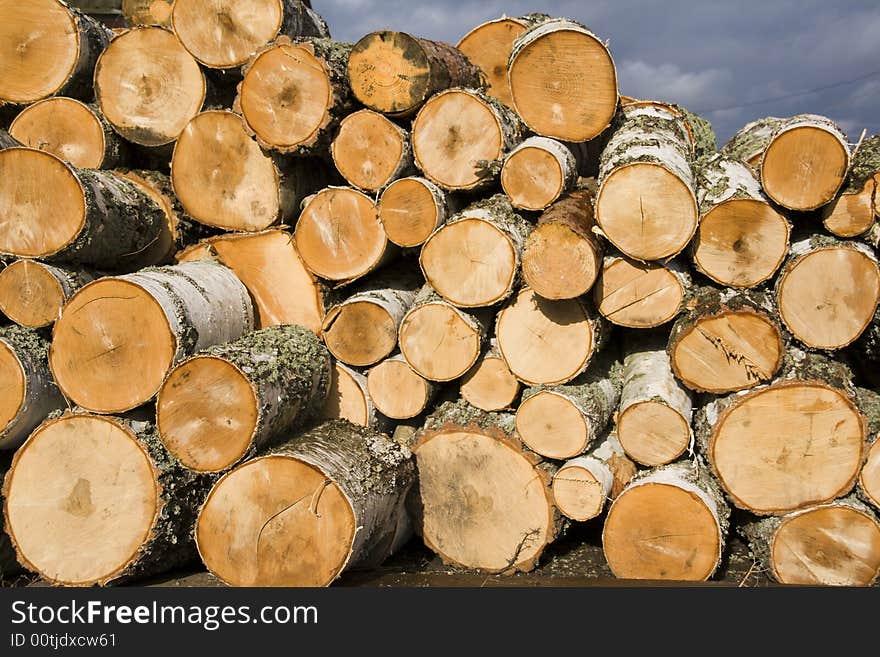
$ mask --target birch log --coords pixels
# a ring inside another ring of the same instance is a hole
[[[394,180],[415,172],[409,132],[379,113],[364,109],[349,115],[342,120],[330,150],[336,168],[349,184],[359,189],[372,193],[379,192]]]
[[[59,315],[63,305],[77,290],[95,278],[90,272],[53,266],[33,260],[17,260],[0,272],[0,310],[15,323],[21,326],[32,328],[41,328],[52,325]]]
[[[369,394],[378,411],[387,417],[396,420],[407,420],[420,415],[428,406],[437,391],[437,387],[414,371],[408,364],[402,354],[396,353],[371,368],[367,375],[367,385]]]
[[[392,181],[383,191],[379,200],[379,217],[389,241],[401,247],[417,247],[424,243],[433,232],[442,226],[458,207],[454,199],[442,189],[427,179],[416,176],[411,176]]]
[[[127,25],[132,26],[144,25],[149,26],[155,25],[165,27],[171,27],[171,15],[173,0],[122,0],[121,9]]]
[[[325,420],[334,419],[343,419],[359,426],[367,427],[376,430],[383,431],[387,430],[387,419],[380,415],[369,393],[367,377],[361,372],[353,368],[348,367],[336,361],[332,370],[330,385],[326,400],[318,415],[319,419]]]
[[[838,197],[822,209],[823,225],[831,233],[839,237],[848,238],[864,235],[874,226],[880,216],[880,200],[878,200],[878,186],[880,186],[880,135],[874,135],[860,143],[854,153],[849,174]]]
[[[505,362],[498,347],[497,341],[493,336],[478,362],[467,373],[462,380],[460,388],[461,397],[474,407],[487,412],[509,410],[514,407],[520,392],[520,384]]]
[[[513,206],[524,210],[543,211],[568,191],[573,189],[578,178],[579,164],[576,155],[580,150],[570,148],[564,143],[544,137],[533,136],[528,138],[511,150],[504,159],[500,175],[502,187],[510,199]]]

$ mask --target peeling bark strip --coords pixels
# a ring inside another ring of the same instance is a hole
[[[186,470],[164,449],[152,424],[120,418],[69,412],[43,423],[17,452],[4,483],[5,502],[4,511],[8,531],[21,563],[53,585],[86,586],[122,583],[170,570],[196,558],[192,535],[197,512],[210,488],[211,478]]]
[[[408,539],[410,527],[404,504],[416,474],[411,452],[385,435],[339,420],[320,424],[264,455],[240,466],[217,481],[199,515],[196,531],[197,546],[204,562],[219,579],[233,586],[328,586],[346,569],[357,566],[376,567]]]
[[[880,522],[870,509],[852,496],[826,504],[811,507],[779,517],[769,518],[744,526],[742,532],[749,542],[752,553],[778,583],[807,586],[872,586],[880,574]]]
[[[867,245],[852,241],[843,241],[823,235],[812,235],[792,242],[788,259],[776,279],[775,292],[780,318],[795,337],[807,346],[818,349],[835,350],[851,344],[864,332],[872,320],[880,299],[880,271],[874,251]]]
[[[325,403],[332,377],[331,356],[314,333],[302,327],[287,325],[269,328],[246,334],[235,341],[207,348],[177,365],[167,376],[158,394],[156,410],[159,433],[164,445],[185,466],[200,472],[221,472],[250,457],[258,450],[286,438],[313,417]]]
[[[128,150],[124,142],[114,131],[96,105],[87,105],[77,100],[64,97],[53,97],[30,105],[17,115],[9,127],[10,135],[28,147],[46,151],[68,162],[76,168],[110,169],[123,165],[128,157]]]
[[[615,65],[606,45],[584,25],[568,19],[548,19],[531,26],[517,38],[512,47],[508,67],[508,74],[514,106],[527,125],[537,134],[565,141],[584,142],[598,135],[609,126],[617,108],[619,100]]]
[[[448,44],[415,37],[403,32],[385,30],[370,33],[360,39],[353,47],[348,62],[348,76],[354,95],[365,106],[378,112],[399,117],[411,116],[432,96],[450,87],[484,88],[485,84],[480,69],[471,63],[459,50]]]
[[[31,260],[18,260],[0,271],[0,310],[13,321],[21,326],[32,328],[40,328],[52,325],[59,315],[63,305],[76,291],[95,278],[92,274],[84,271],[62,268]]]
[[[0,403],[0,449],[13,449],[23,443],[33,429],[51,412],[65,407],[65,403],[53,380],[48,365],[48,355],[49,343],[41,334],[31,329],[14,326],[0,328],[0,387],[5,391]]]
[[[12,148],[0,151],[0,213],[5,220],[0,228],[0,252],[19,257],[38,257],[52,263],[93,266],[112,271],[131,270],[155,264],[161,256],[152,250],[164,226],[163,210],[132,183],[111,172],[88,169],[76,169],[51,154],[28,148]]]
[[[213,261],[197,261],[169,267],[148,268],[134,274],[99,279],[81,289],[65,306],[54,328],[50,362],[56,381],[67,397],[83,408],[100,413],[122,412],[137,407],[153,397],[172,366],[206,347],[235,340],[254,328],[253,306],[246,288],[229,268]],[[120,376],[121,372],[136,372],[137,376]]]
[[[497,179],[505,155],[521,141],[525,128],[519,117],[510,109],[479,90],[470,88],[452,88],[432,96],[418,112],[412,124],[412,145],[415,163],[427,178],[448,191],[468,191],[488,187]]]
[[[450,303],[466,308],[491,306],[502,301],[511,295],[519,280],[522,249],[533,226],[516,213],[505,195],[497,194],[472,204],[451,218],[428,238],[420,252],[419,262],[427,283]]]
[[[511,414],[485,413],[461,402],[442,404],[427,420],[424,427],[417,432],[414,450],[418,467],[420,501],[422,510],[421,531],[425,544],[447,563],[491,573],[527,572],[534,567],[546,546],[554,540],[561,528],[560,517],[553,504],[550,483],[555,468],[521,447],[514,428],[514,418]]]
[[[606,438],[589,453],[566,461],[554,475],[552,485],[554,500],[561,513],[572,520],[583,522],[599,516],[605,509],[606,501],[614,501],[638,471],[637,466],[626,455],[618,440],[615,431],[606,432]]]
[[[297,0],[175,0],[172,11],[172,25],[175,33],[186,48],[197,60],[208,68],[221,69],[235,69],[246,63],[252,54],[282,35],[292,38],[303,37],[330,38],[326,22],[305,3]]]
[[[745,389],[772,380],[782,364],[784,349],[783,337],[772,295],[763,291],[746,291],[724,290],[706,286],[696,289],[687,311],[672,327],[667,349],[676,377],[691,390],[719,394]]]
[[[690,394],[675,377],[666,350],[665,335],[657,333],[640,334],[627,337],[625,344],[626,357],[623,362],[623,378],[617,429],[618,439],[630,458],[649,467],[664,465],[678,459],[689,447],[694,439],[691,427],[692,411],[692,399]]]
[[[850,371],[826,357],[791,349],[787,355],[782,374],[770,385],[718,398],[706,404],[696,415],[694,424],[699,444],[732,503],[759,515],[777,515],[816,504],[826,503],[850,492],[861,470],[867,430],[865,419],[854,402]]]
[[[339,173],[354,187],[369,192],[379,192],[393,181],[415,171],[409,132],[377,112],[364,109],[349,115],[342,120],[331,146],[332,159]]]
[[[609,509],[603,530],[603,550],[614,575],[622,578],[700,581],[709,579],[720,564],[728,532],[729,508],[708,469],[697,459],[668,465],[637,475],[617,498]]]
[[[599,187],[595,205],[596,220],[604,235],[622,252],[638,260],[657,260],[671,258],[684,249],[696,231],[699,218],[691,160],[693,156],[691,136],[677,110],[657,104],[641,103],[624,107],[618,119],[619,125],[606,145],[600,160]]]
[[[242,115],[248,131],[263,148],[287,154],[302,155],[324,155],[341,120],[351,112],[354,102],[346,71],[351,44],[324,38],[312,38],[293,41],[283,35],[268,46],[257,51],[243,68],[244,80],[238,85],[233,110]]]
[[[718,284],[741,288],[753,287],[770,279],[782,264],[788,251],[791,228],[788,220],[772,206],[750,168],[737,160],[719,154],[707,160],[703,160],[697,172],[697,196],[700,203],[701,217],[700,224],[691,248],[691,256],[695,269]]]
[[[875,226],[880,215],[880,197],[877,192],[880,185],[880,136],[876,135],[861,142],[853,155],[851,168],[841,193],[837,199],[822,209],[823,223],[827,230],[838,237],[853,237],[865,234]]]
[[[73,8],[61,0],[30,0],[26,3],[4,2],[0,6],[0,24],[6,25],[4,38],[0,47],[0,70],[4,71],[0,84],[0,101],[21,105],[28,104],[54,95],[71,97],[87,101],[92,98],[92,76],[97,58],[106,47],[113,35],[111,30],[98,21]]]
[[[522,270],[525,281],[539,295],[548,299],[570,299],[586,294],[593,286],[601,270],[604,246],[593,230],[595,223],[592,203],[594,196],[588,189],[580,189],[570,193],[550,206],[541,216],[537,225],[526,240],[522,256]]]
[[[544,210],[566,192],[573,188],[578,176],[579,164],[576,158],[576,151],[571,149],[563,143],[546,137],[534,136],[528,138],[517,146],[505,157],[501,172],[501,183],[513,206],[521,209],[537,211]]]

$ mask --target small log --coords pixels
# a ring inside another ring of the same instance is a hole
[[[588,454],[576,457],[565,462],[554,475],[552,485],[554,501],[560,512],[568,518],[579,522],[583,522],[599,516],[605,510],[606,502],[615,500],[638,471],[636,465],[626,455],[615,434],[612,430],[601,443]]]
[[[23,443],[30,433],[50,413],[65,407],[65,402],[54,382],[48,366],[49,343],[41,334],[31,329],[12,326],[0,328],[0,389],[3,393],[0,399],[0,449],[6,450],[16,448]]]
[[[552,459],[560,460],[569,459],[582,454],[599,442],[617,409],[620,401],[622,374],[620,363],[606,359],[606,362],[598,362],[583,375],[569,384],[553,386],[537,386],[526,389],[516,413],[516,429],[524,444],[539,455]]]
[[[568,19],[547,19],[531,26],[516,39],[512,47],[508,67],[508,76],[514,108],[531,130],[540,135],[569,142],[584,142],[596,137],[609,126],[616,112],[619,101],[616,68],[607,46],[593,33],[583,25]]]
[[[578,177],[579,164],[576,155],[579,151],[568,147],[566,144],[546,137],[534,136],[528,138],[509,152],[504,160],[500,175],[502,187],[510,199],[513,206],[520,209],[534,211],[541,211],[546,209],[566,192],[573,189]]]
[[[621,578],[691,581],[704,581],[710,578],[720,565],[728,532],[729,509],[720,490],[714,482],[707,467],[697,462],[686,461],[658,468],[636,476],[616,499],[608,510],[602,537],[604,554],[614,575]]]
[[[619,124],[602,153],[599,174],[599,187],[595,204],[596,220],[604,235],[621,251],[634,259],[647,261],[671,258],[681,252],[695,234],[699,219],[694,176],[691,165],[693,143],[681,115],[674,109],[659,104],[642,103],[624,107],[618,120]]]
[[[325,403],[318,415],[319,419],[344,419],[357,425],[383,431],[387,428],[385,419],[379,415],[368,390],[367,376],[336,361],[332,370],[330,386]]]
[[[872,390],[864,388],[856,388],[857,398],[859,409],[866,417],[868,424],[868,442],[866,446],[866,457],[857,484],[857,494],[865,502],[880,510],[880,394]]]
[[[406,130],[379,113],[365,109],[349,115],[341,121],[338,132],[331,145],[331,154],[337,170],[351,186],[369,192],[379,192],[394,180],[414,172],[413,157],[409,134]]]
[[[851,372],[827,358],[792,349],[781,375],[770,385],[718,398],[708,403],[696,414],[694,426],[699,443],[718,479],[733,504],[758,515],[777,515],[812,505],[826,503],[851,492],[861,469],[867,433],[865,421],[851,395]]]
[[[404,117],[412,115],[432,96],[451,87],[479,88],[485,86],[480,70],[467,59],[459,50],[448,44],[412,36],[404,32],[385,30],[366,34],[353,46],[348,63],[348,75],[354,95],[366,107],[375,111],[393,116]]]
[[[692,397],[675,377],[665,348],[666,344],[665,335],[658,333],[640,333],[627,336],[625,343],[626,356],[623,361],[623,380],[617,422],[618,439],[629,457],[641,464],[651,468],[674,462],[692,446],[693,434],[691,427],[692,413]]]
[[[486,311],[468,312],[450,304],[425,285],[414,300],[413,305],[400,324],[399,335],[400,350],[407,362],[420,376],[431,381],[453,381],[468,372],[478,359],[490,325],[490,316]]]
[[[297,249],[308,269],[316,275],[329,280],[347,283],[363,277],[389,260],[396,252],[395,247],[389,245],[374,202],[370,197],[352,188],[330,186],[305,199],[301,215],[295,226],[294,235]]]
[[[131,27],[142,26],[158,26],[171,28],[171,16],[173,0],[122,0],[121,9],[127,25]]]
[[[287,37],[282,36],[269,46],[258,51],[244,68],[244,77],[239,86],[233,109],[241,114],[247,129],[264,149],[299,155],[322,154],[327,148],[343,117],[351,111],[353,100],[345,69],[351,44],[325,39],[310,39],[293,42]]]
[[[746,526],[742,530],[749,543],[752,553],[778,583],[804,586],[872,586],[880,574],[880,522],[875,514],[857,500],[851,497],[796,511],[781,517],[768,518]]]
[[[187,50],[204,66],[214,69],[237,69],[247,62],[251,55],[281,35],[292,38],[303,37],[329,38],[330,34],[325,21],[305,3],[299,0],[196,0],[175,0],[172,10],[172,24],[175,33]]]
[[[706,286],[696,289],[685,314],[676,321],[671,330],[667,350],[675,376],[692,391],[722,394],[750,388],[773,379],[781,366],[784,353],[784,340],[771,294],[753,289],[747,291],[723,290]]]
[[[496,322],[495,333],[499,348],[512,373],[522,382],[531,385],[553,385],[567,383],[586,370],[592,358],[601,348],[609,334],[607,325],[588,300],[580,298],[555,301],[543,299],[528,287],[520,290],[510,303],[500,311]]]
[[[412,146],[415,163],[424,176],[448,191],[469,191],[487,188],[497,179],[504,156],[523,139],[524,125],[513,111],[479,90],[466,88],[452,88],[432,96],[419,111],[412,123]]]
[[[697,175],[697,195],[700,202],[701,220],[691,248],[692,261],[698,271],[720,285],[741,288],[754,287],[772,278],[784,261],[788,251],[791,228],[787,218],[775,209],[763,192],[751,169],[741,162],[718,154],[707,161],[703,161]]]
[[[127,31],[114,38],[97,62],[95,70],[95,95],[102,112],[115,131],[130,142],[153,149],[172,144],[188,124],[202,109],[206,99],[207,89],[205,76],[197,63],[171,31],[161,27],[139,27]],[[160,153],[171,152],[169,147]]]
[[[40,328],[51,326],[59,315],[62,307],[76,291],[95,278],[92,274],[84,271],[58,267],[32,260],[18,260],[8,266],[0,272],[0,310],[15,323],[21,326],[32,328]]]
[[[54,377],[65,396],[84,409],[100,413],[117,413],[132,409],[150,400],[157,392],[170,369],[185,358],[210,346],[235,340],[253,329],[253,307],[246,288],[229,268],[215,262],[201,261],[166,267],[144,269],[134,274],[99,279],[83,287],[68,301],[55,325],[49,359]]]
[[[376,567],[403,543],[410,527],[404,503],[416,474],[411,452],[387,436],[343,421],[330,421],[321,424],[228,473],[216,483],[199,515],[195,534],[201,558],[216,577],[233,586],[328,586],[348,567]]]
[[[199,472],[222,472],[251,457],[259,450],[283,440],[313,417],[325,403],[330,385],[332,364],[329,352],[310,330],[294,325],[272,327],[247,334],[235,341],[210,347],[183,361],[171,370],[159,390],[156,406],[157,427],[163,444],[184,466]]]
[[[569,194],[555,203],[542,214],[537,225],[526,240],[522,255],[522,270],[525,281],[538,295],[548,299],[570,299],[586,294],[593,286],[601,270],[604,250],[602,243],[593,230],[595,223],[592,204],[593,195],[588,189],[580,189]]]
[[[472,204],[449,219],[428,238],[420,251],[419,262],[426,281],[450,303],[466,308],[490,306],[502,301],[512,294],[519,279],[522,249],[533,226],[514,211],[508,199],[503,194],[497,194]]]
[[[488,414],[460,402],[443,404],[428,419],[417,435],[414,450],[418,468],[420,501],[422,509],[421,534],[426,545],[441,557],[444,562],[489,573],[527,572],[533,568],[547,545],[554,540],[561,527],[559,514],[554,507],[550,484],[554,468],[542,462],[538,456],[523,450],[516,437],[512,415],[496,413]]]
[[[369,394],[378,411],[387,417],[397,420],[406,420],[420,415],[428,406],[437,391],[437,387],[414,371],[408,364],[402,354],[396,353],[370,369],[367,375],[367,385]]]
[[[165,255],[154,248],[159,241],[165,222],[163,210],[135,185],[112,172],[89,169],[76,169],[55,156],[39,150],[24,148],[10,148],[0,152],[0,216],[5,217],[0,229],[0,252],[19,257],[37,257],[52,263],[92,266],[110,271],[131,270],[155,264]]]
[[[66,96],[88,101],[92,98],[92,75],[96,60],[112,38],[112,31],[97,20],[59,0],[30,0],[25,3],[6,1],[0,5],[0,59],[0,102],[21,105],[26,105],[51,96]]]
[[[873,249],[864,244],[851,241],[842,241],[822,235],[813,235],[793,241],[788,258],[776,279],[775,292],[780,318],[793,336],[809,347],[820,349],[835,350],[849,345],[861,335],[871,322],[880,300],[880,271]]]
[[[18,114],[9,127],[10,134],[24,146],[45,151],[57,156],[78,168],[111,169],[122,165],[127,157],[127,149],[123,141],[114,131],[96,106],[85,104],[75,99],[63,97],[54,97],[34,103]]]
[[[507,365],[502,356],[494,337],[489,340],[488,345],[476,365],[471,368],[463,378],[460,387],[460,393],[463,399],[476,408],[489,412],[494,411],[511,410],[515,405],[520,393],[520,384]]]
[[[378,207],[379,217],[389,241],[401,247],[417,247],[424,243],[434,231],[444,225],[456,206],[452,198],[442,189],[430,181],[420,177],[413,176],[395,180],[384,189],[380,197]]]
[[[212,479],[181,467],[163,447],[151,423],[119,418],[67,412],[40,425],[16,454],[4,485],[6,526],[21,563],[51,584],[67,586],[93,586],[130,582],[187,564],[197,557],[192,535],[197,513],[208,492]]]
[[[823,226],[831,233],[839,237],[848,238],[864,235],[875,225],[880,213],[880,201],[878,201],[878,186],[880,186],[880,135],[875,135],[861,142],[853,155],[851,169],[839,196],[822,209]]]

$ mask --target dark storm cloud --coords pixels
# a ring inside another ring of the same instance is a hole
[[[327,19],[334,38],[352,41],[375,29],[392,28],[454,44],[475,25],[503,14],[518,15],[535,11],[578,19],[608,41],[618,69],[621,92],[632,96],[676,101],[706,115],[713,123],[722,143],[746,122],[766,115],[785,116],[803,112],[824,114],[838,122],[855,142],[863,129],[880,134],[880,0],[832,2],[825,0],[737,0],[694,2],[671,0],[645,2],[548,0],[544,2],[497,0],[462,2],[451,0],[313,0],[313,7]]]

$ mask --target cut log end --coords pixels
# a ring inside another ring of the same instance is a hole
[[[440,205],[437,197],[430,187],[431,183],[419,178],[409,177],[392,182],[382,193],[379,203],[379,216],[389,241],[402,247],[414,247],[423,244],[435,229],[445,221],[446,208]]]
[[[100,168],[104,165],[106,141],[102,123],[94,111],[79,101],[64,97],[55,97],[38,102],[28,107],[19,114],[9,127],[9,134],[25,146],[49,152],[77,167],[86,168]]]
[[[662,402],[648,400],[629,405],[619,417],[617,431],[619,441],[628,456],[642,465],[653,467],[673,462],[687,450],[692,436],[689,422],[677,410]]]
[[[200,554],[212,572],[223,581],[234,586],[325,586],[336,578],[348,561],[356,530],[356,518],[350,502],[336,483],[330,481],[320,469],[299,459],[281,454],[253,459],[224,476],[213,488],[200,513],[196,529],[196,539]]]
[[[880,187],[880,173],[866,179],[863,189],[854,193],[843,193],[823,211],[823,224],[830,233],[839,237],[848,238],[864,235],[875,224],[875,219],[880,213],[880,201],[878,201],[878,187]]]
[[[526,30],[526,26],[519,20],[512,18],[504,18],[484,23],[470,31],[456,46],[474,64],[481,69],[488,83],[487,93],[509,107],[514,106],[507,75],[507,65],[514,41]]]
[[[131,26],[156,26],[171,27],[171,16],[173,0],[122,0],[122,11],[127,24]]]
[[[859,485],[863,493],[877,509],[880,509],[880,440],[875,439],[868,449],[866,461],[862,469],[859,480]]]
[[[563,224],[549,223],[535,227],[525,245],[522,258],[522,270],[526,283],[541,297],[549,299],[570,299],[585,294],[593,287],[601,266],[601,253],[597,251],[595,242],[585,239],[575,231]]]
[[[739,288],[750,288],[770,279],[781,265],[787,255],[790,229],[787,220],[768,203],[751,199],[734,199],[720,203],[708,211],[701,219],[695,242],[693,258],[698,269],[712,280],[722,285]]]
[[[156,407],[158,428],[167,449],[188,468],[202,472],[214,472],[223,470],[238,461],[246,452],[251,443],[256,428],[259,411],[257,397],[246,376],[234,365],[228,361],[210,356],[197,356],[183,363],[172,371],[162,385]]]
[[[27,391],[27,381],[25,372],[19,359],[12,347],[0,339],[0,393],[0,435],[4,434],[18,415],[24,404]]]
[[[24,564],[51,582],[72,586],[80,586],[106,582],[126,569],[149,536],[159,511],[159,490],[153,463],[132,432],[110,418],[83,416],[55,420],[42,424],[18,452],[5,484],[7,528]],[[59,454],[64,454],[64,468],[57,465]]]
[[[556,157],[545,149],[533,147],[527,147],[515,150],[505,161],[501,171],[501,183],[513,206],[522,209],[536,211],[543,210],[556,200],[566,190],[566,176]]]
[[[66,299],[65,292],[60,282],[43,266],[39,263],[27,260],[20,260],[5,268],[0,274],[0,311],[19,325],[28,327],[39,328],[51,325],[57,318]]]
[[[461,396],[473,406],[485,411],[498,411],[510,408],[514,406],[519,395],[520,383],[512,373],[503,359],[498,356],[484,358],[465,375],[460,388]]]
[[[524,444],[537,453],[548,458],[557,459],[567,459],[583,453],[590,443],[590,421],[572,401],[563,396],[547,391],[542,391],[523,401],[516,413],[516,428]]]
[[[332,158],[340,174],[354,187],[374,192],[382,189],[396,178],[412,162],[409,143],[406,132],[381,114],[368,110],[361,110],[350,115],[342,120],[337,134],[331,145]]]
[[[370,370],[367,377],[368,392],[378,411],[391,419],[407,419],[415,417],[424,411],[430,401],[431,393],[431,385],[422,377],[411,369],[403,359],[387,359]]]
[[[472,367],[479,357],[482,337],[479,327],[464,314],[446,303],[428,303],[416,307],[407,314],[400,326],[399,335],[400,349],[406,360],[415,371],[430,381],[450,381],[462,376]]]
[[[609,491],[611,475],[609,471],[607,479],[600,478],[588,468],[574,460],[564,465],[555,473],[552,484],[552,490],[555,503],[563,515],[578,522],[583,522],[599,516],[604,509]]]
[[[318,414],[319,419],[344,419],[360,426],[370,426],[373,420],[373,405],[369,395],[365,377],[357,372],[348,368],[336,362],[331,375],[331,380],[326,400]]]
[[[158,390],[171,364],[177,349],[175,338],[163,309],[147,291],[132,282],[107,277],[87,285],[71,298],[55,325],[50,353],[50,366],[60,389],[80,406],[91,411],[110,413],[126,411],[150,399]],[[120,376],[125,379],[124,385],[120,385]]]
[[[335,357],[346,364],[354,366],[366,366],[375,364],[390,354],[397,343],[397,323],[388,310],[381,305],[367,300],[361,300],[338,305],[330,310],[324,320],[323,327],[323,337],[328,348]]]
[[[652,328],[668,322],[680,312],[686,291],[680,278],[667,268],[655,263],[643,263],[622,258],[606,259],[599,279],[594,287],[594,296],[599,312],[612,323],[629,328]]]
[[[596,219],[606,237],[624,253],[639,260],[650,261],[672,257],[682,251],[694,235],[699,221],[699,212],[693,190],[677,175],[665,167],[654,163],[639,162],[617,167],[602,181],[596,200]]]

